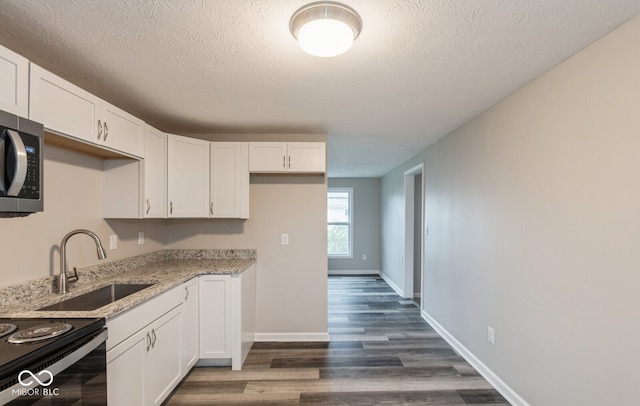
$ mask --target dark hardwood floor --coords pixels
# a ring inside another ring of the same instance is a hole
[[[508,405],[507,401],[436,333],[420,316],[419,309],[413,301],[402,299],[378,276],[329,277],[329,330],[332,340],[328,343],[255,343],[241,371],[232,371],[228,368],[194,368],[168,399],[165,405]]]

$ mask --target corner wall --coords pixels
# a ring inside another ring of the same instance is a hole
[[[640,16],[627,23],[519,91],[382,178],[383,234],[383,271],[394,281],[401,282],[398,247],[393,238],[401,236],[403,220],[393,217],[402,206],[402,172],[419,162],[425,162],[426,223],[430,231],[425,242],[424,310],[436,322],[509,387],[516,404],[636,405],[637,364],[640,327],[635,321],[640,304],[640,249],[640,158],[640,55],[637,51],[637,40],[640,36]],[[487,327],[495,328],[495,345],[487,341]]]

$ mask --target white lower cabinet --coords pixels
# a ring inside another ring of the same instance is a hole
[[[161,405],[194,365],[230,365],[234,371],[240,369],[253,343],[255,335],[255,321],[256,265],[254,264],[238,275],[205,275],[194,278],[107,321],[108,336],[107,343],[107,371],[108,405],[135,406]]]
[[[146,354],[146,332],[143,332],[122,343],[115,349],[108,352],[107,378],[108,392],[108,405],[145,405],[145,372],[147,368],[145,364]]]
[[[200,328],[200,360],[222,360],[230,361],[231,357],[231,323],[232,319],[231,308],[231,277],[228,275],[208,275],[200,277],[199,286],[199,292],[200,304],[199,308]]]
[[[198,365],[204,366],[211,365],[230,365],[233,370],[240,370],[253,344],[255,336],[255,330],[256,264],[253,264],[240,274],[230,275],[206,275],[200,276],[199,285],[199,320],[200,358]]]
[[[176,308],[153,324],[148,332],[149,336],[149,342],[146,347],[147,351],[146,366],[148,378],[145,382],[145,386],[148,404],[160,405],[180,381],[182,377],[181,336],[181,308]]]
[[[182,365],[185,375],[195,364],[199,358],[199,278],[195,277],[184,284],[184,295],[182,325],[183,336],[182,351]]]
[[[179,286],[149,301],[137,306],[123,314],[107,322],[109,337],[107,341],[107,369],[108,403],[112,405],[159,405],[164,401],[186,373],[182,368],[182,318],[183,314],[182,297],[183,286]]]

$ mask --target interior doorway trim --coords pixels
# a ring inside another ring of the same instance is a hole
[[[421,188],[423,196],[420,200],[422,206],[420,209],[422,214],[421,219],[420,230],[424,230],[424,164],[420,164],[404,172],[405,208],[404,257],[404,278],[402,289],[404,298],[413,298],[414,290],[414,253],[415,195],[415,176],[422,175],[422,186]],[[423,280],[424,272],[424,241],[420,245],[420,269],[421,281]],[[424,283],[421,283],[420,289],[421,307],[422,308],[423,287]]]

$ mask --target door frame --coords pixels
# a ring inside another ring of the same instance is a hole
[[[422,214],[420,228],[424,231],[424,187],[425,183],[424,168],[424,164],[422,163],[404,172],[405,209],[404,258],[404,268],[403,297],[413,299],[414,289],[414,231],[415,217],[414,219],[415,207],[415,176],[422,175],[422,183],[421,187],[422,191],[421,206],[420,210]],[[421,284],[420,289],[421,303],[420,307],[422,308],[423,299],[424,273],[424,240],[420,245],[420,265]]]

